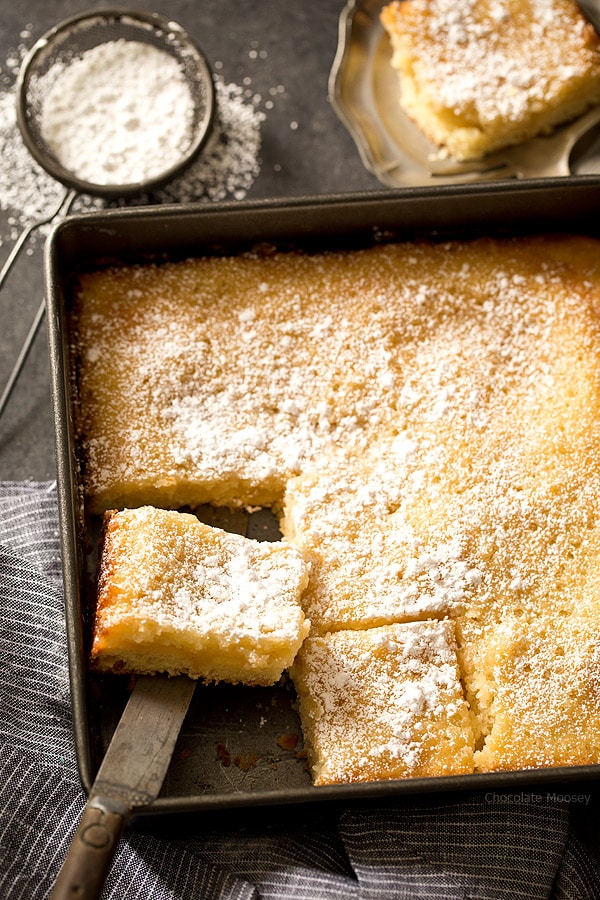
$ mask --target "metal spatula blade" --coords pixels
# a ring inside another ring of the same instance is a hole
[[[144,676],[138,679],[104,757],[79,824],[51,895],[51,900],[65,900],[76,897],[80,900],[94,900],[100,896],[123,830],[133,810],[151,804],[158,796],[171,760],[177,739],[197,683],[185,677]]]

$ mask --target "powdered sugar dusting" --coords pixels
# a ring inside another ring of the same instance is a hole
[[[243,87],[217,76],[215,80],[218,116],[218,121],[200,157],[184,175],[157,193],[157,200],[164,202],[189,202],[201,199],[220,201],[230,199],[240,200],[244,199],[260,172],[261,127],[267,115],[262,108],[262,96],[253,92],[249,98]]]
[[[32,158],[24,147],[16,123],[16,104],[14,90],[0,92],[0,207],[11,214],[8,220],[8,227],[0,237],[0,247],[4,242],[15,241],[24,227],[46,216],[58,203],[65,189],[50,177]]]
[[[393,64],[400,72],[400,101],[407,114],[417,123],[425,135],[446,152],[461,160],[476,159],[488,153],[528,140],[578,116],[600,100],[600,42],[575,0],[433,0],[409,0],[405,3],[393,2],[383,7],[382,18],[394,47]]]
[[[444,773],[451,767],[468,771],[472,765],[472,752],[469,746],[466,706],[460,687],[452,626],[448,623],[425,622],[357,632],[347,631],[307,639],[292,672],[300,691],[301,710],[309,734],[317,783]]]
[[[100,579],[93,656],[101,665],[107,657],[109,668],[117,658],[125,665],[133,659],[133,672],[144,657],[144,671],[184,672],[209,680],[227,672],[227,679],[253,683],[268,678],[274,682],[290,662],[309,628],[298,599],[307,578],[307,565],[295,549],[281,542],[259,542],[203,524],[191,515],[143,507],[112,514],[107,522],[100,568]]]
[[[297,594],[306,572],[306,565],[297,551],[283,544],[261,543],[194,523],[195,527],[171,527],[168,513],[143,508],[138,510],[125,511],[122,515],[135,522],[126,526],[132,528],[134,537],[130,545],[124,537],[129,578],[137,577],[132,601],[138,619],[148,618],[160,625],[169,623],[196,630],[200,633],[226,633],[228,642],[234,642],[277,631],[281,640],[296,638],[299,614]],[[113,612],[118,619],[124,610],[116,607]],[[173,558],[179,560],[175,571],[172,566]],[[146,537],[140,542],[140,533]]]
[[[435,83],[440,104],[449,110],[464,112],[474,106],[480,123],[484,126],[498,118],[519,119],[536,103],[544,103],[558,93],[559,85],[585,74],[587,62],[581,58],[582,21],[573,22],[562,3],[549,0],[527,3],[526,25],[519,5],[511,0],[497,0],[487,6],[474,0],[436,0],[434,4],[421,0],[412,0],[416,16],[426,8],[427,53],[420,59],[421,75],[425,83]],[[560,55],[556,58],[556,41],[560,41]],[[553,66],[547,66],[550,52]],[[420,40],[416,32],[413,39]]]
[[[427,725],[431,715],[443,731],[440,753],[463,741],[462,772],[473,766],[473,741],[453,660],[437,650],[433,672],[423,669],[403,631],[442,627],[459,630],[462,673],[479,731],[492,754],[494,691],[510,669],[520,639],[500,657],[489,637],[511,618],[526,635],[530,625],[597,619],[600,470],[598,463],[600,375],[600,267],[596,239],[548,235],[540,237],[384,245],[350,252],[277,252],[267,247],[246,254],[109,270],[84,277],[76,323],[83,419],[78,423],[86,457],[87,490],[96,509],[143,497],[145,502],[283,506],[281,532],[310,564],[310,578],[302,600],[318,648],[347,647],[322,681],[320,650],[315,652],[314,679],[299,664],[293,675],[309,711],[303,717],[313,747],[321,738],[310,730],[318,720],[332,741],[315,751],[321,765],[344,747],[344,767],[333,778],[394,777],[417,773],[439,749]],[[393,658],[399,678],[383,677],[374,697],[366,692],[379,654]],[[359,751],[354,743],[356,722],[380,703],[376,727]],[[436,759],[436,772],[458,771],[453,758]],[[454,692],[442,702],[438,692],[451,682],[449,665],[454,673]]]

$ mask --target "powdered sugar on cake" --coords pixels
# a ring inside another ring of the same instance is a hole
[[[584,22],[570,23],[565,29],[560,6],[548,0],[531,4],[531,17],[528,22],[528,33],[516,41],[513,29],[521,28],[513,4],[496,0],[487,11],[487,19],[481,14],[482,4],[473,0],[437,0],[436,4],[427,3],[429,31],[431,37],[430,78],[438,84],[438,96],[441,104],[451,110],[462,110],[474,104],[481,122],[492,121],[499,116],[514,119],[523,116],[533,101],[544,102],[552,90],[552,83],[564,82],[584,73],[584,67],[571,64],[562,64],[559,54],[550,78],[547,67],[547,46],[553,42],[557,33],[561,30],[561,53],[565,53],[565,44],[572,42],[579,49]]]
[[[458,159],[469,160],[549,132],[558,125],[573,119],[600,100],[600,42],[575,0],[493,0],[489,3],[478,0],[396,0],[384,7],[380,16],[393,47],[392,64],[400,75],[400,105],[433,143]]]
[[[281,542],[258,542],[208,526],[190,514],[142,507],[111,512],[105,516],[92,656],[96,668],[107,671],[184,673],[207,681],[216,680],[268,684],[278,680],[284,668],[290,664],[309,627],[298,600],[307,579],[307,565],[297,550]]]
[[[535,749],[528,720],[537,700],[530,692],[509,709],[505,701],[512,684],[528,692],[523,666],[538,665],[526,655],[527,635],[538,629],[548,643],[548,658],[573,649],[548,623],[560,622],[588,635],[587,623],[597,620],[600,469],[598,465],[600,374],[600,256],[595,239],[547,235],[542,237],[383,245],[359,251],[321,253],[261,252],[94,272],[82,278],[72,334],[81,404],[77,427],[85,457],[86,489],[91,510],[132,501],[170,506],[199,502],[227,505],[271,505],[282,512],[280,531],[311,568],[301,604],[313,631],[293,671],[317,782],[471,771],[474,766],[519,766],[519,759],[559,760],[568,725],[545,709],[547,732],[557,735],[551,748]],[[357,752],[351,698],[363,664],[372,685],[381,652],[398,675],[393,696],[385,676],[368,704],[381,729]],[[435,671],[423,670],[408,634],[434,634],[439,627],[452,648],[450,658],[431,652]],[[322,657],[340,646],[357,664],[328,663],[325,683]],[[595,671],[587,653],[576,676],[581,696]],[[600,757],[600,729],[583,728],[593,745],[586,758]],[[345,771],[326,769],[340,746],[345,747]],[[437,693],[452,668],[454,680],[443,704]],[[509,754],[506,735],[514,722],[519,735]],[[427,728],[430,713],[439,724],[439,733]],[[538,671],[531,686],[548,680]]]
[[[360,631],[343,631],[307,639],[293,668],[294,679],[299,688],[301,708],[310,738],[317,784],[351,780],[368,781],[376,772],[379,779],[419,774],[442,774],[452,765],[467,772],[472,764],[465,702],[459,682],[453,631],[450,623],[426,622]]]

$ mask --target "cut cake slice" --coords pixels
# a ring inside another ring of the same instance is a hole
[[[283,542],[259,542],[206,525],[190,514],[145,507],[107,513],[100,565],[98,599],[93,635],[92,662],[97,670],[119,672],[184,674],[200,680],[266,685],[275,683],[293,660],[310,627],[298,601],[308,579],[307,567],[298,551]]]
[[[454,639],[454,628],[451,622],[426,621],[357,631],[349,630],[308,637],[290,671],[299,697],[302,725],[308,757],[315,785],[411,777],[468,773],[473,770],[473,741],[468,711],[460,682]]]
[[[404,0],[386,5],[380,17],[392,43],[392,64],[400,76],[401,106],[429,139],[460,161],[472,159],[551,131],[556,126],[574,118],[600,101],[600,42],[594,28],[573,0]]]
[[[485,689],[478,693],[484,699],[489,729],[481,749],[474,754],[477,771],[491,771],[596,764],[600,758],[600,657],[597,620],[573,615],[561,619],[541,614],[532,620],[510,617],[486,631],[480,650],[478,680]]]

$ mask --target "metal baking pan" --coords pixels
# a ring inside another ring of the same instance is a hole
[[[84,510],[73,429],[68,348],[71,295],[74,272],[115,262],[127,263],[227,251],[232,253],[264,241],[279,246],[326,248],[363,245],[389,239],[470,237],[485,234],[512,234],[557,231],[600,234],[600,177],[579,177],[426,188],[251,203],[119,209],[67,218],[55,227],[47,242],[45,268],[57,462],[57,473],[74,729],[81,779],[88,792],[105,749],[128,696],[129,679],[90,673],[87,664],[89,612],[93,604],[93,563],[96,525]],[[600,765],[401,780],[367,784],[312,787],[303,752],[299,720],[294,707],[294,689],[285,682],[269,689],[224,685],[198,686],[160,797],[151,807],[149,813],[177,813],[342,801],[391,798],[415,793],[484,788],[502,789],[598,778]],[[262,512],[241,522],[239,512],[228,522],[233,531],[248,528],[252,537],[270,524]],[[214,524],[225,525],[220,511]]]

